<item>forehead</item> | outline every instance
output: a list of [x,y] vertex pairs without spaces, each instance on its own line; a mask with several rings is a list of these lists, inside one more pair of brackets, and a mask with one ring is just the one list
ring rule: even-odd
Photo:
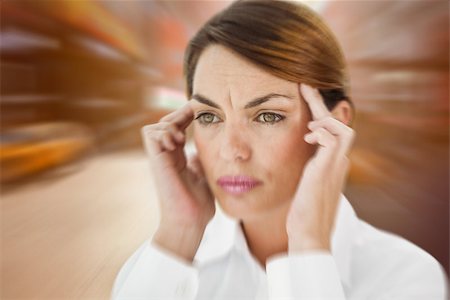
[[205,49],[201,55],[197,64],[193,82],[193,92],[204,95],[222,99],[235,96],[244,100],[246,96],[250,97],[273,92],[284,92],[295,98],[296,87],[295,83],[282,79],[271,74],[239,55],[225,47],[220,45],[211,45]]

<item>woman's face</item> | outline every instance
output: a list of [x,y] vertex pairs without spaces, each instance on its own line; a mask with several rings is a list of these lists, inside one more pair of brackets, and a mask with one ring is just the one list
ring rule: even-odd
[[[223,46],[213,45],[205,49],[198,62],[193,83],[192,107],[194,111],[194,138],[200,160],[203,166],[210,188],[224,211],[232,217],[245,220],[262,216],[275,210],[289,207],[307,159],[312,155],[314,149],[302,139],[308,131],[306,125],[310,118],[310,113],[299,93],[298,84],[278,78],[259,68]],[[254,100],[272,94],[272,96],[256,102]]]

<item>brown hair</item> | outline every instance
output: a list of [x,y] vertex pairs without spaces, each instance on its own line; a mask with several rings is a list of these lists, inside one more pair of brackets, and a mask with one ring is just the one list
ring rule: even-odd
[[185,52],[184,63],[184,74],[186,81],[186,93],[188,100],[193,94],[193,80],[196,66],[203,49],[212,44],[220,44],[234,51],[277,77],[294,82],[302,82],[318,88],[324,99],[326,105],[330,111],[340,100],[346,100],[352,104],[348,95],[349,89],[345,58],[337,40],[332,32],[319,15],[303,4],[282,1],[266,0],[238,0],[209,20],[196,34],[189,43]]

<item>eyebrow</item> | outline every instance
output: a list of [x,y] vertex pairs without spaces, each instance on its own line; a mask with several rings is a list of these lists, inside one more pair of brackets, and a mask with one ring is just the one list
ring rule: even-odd
[[[247,103],[244,107],[246,109],[254,107],[266,102],[274,98],[281,97],[290,99],[294,99],[291,97],[286,95],[275,93],[271,93],[264,96],[258,97],[254,99]],[[217,104],[211,100],[200,94],[196,94],[192,95],[191,99],[197,100],[199,102],[212,107],[219,109],[221,109],[221,107]]]

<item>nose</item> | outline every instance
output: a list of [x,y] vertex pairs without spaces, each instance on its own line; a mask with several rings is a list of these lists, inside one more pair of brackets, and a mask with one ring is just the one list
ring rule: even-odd
[[224,128],[221,148],[220,149],[220,155],[224,160],[232,162],[239,161],[247,161],[251,156],[251,147],[248,138],[246,138],[246,129],[241,126],[229,125]]

